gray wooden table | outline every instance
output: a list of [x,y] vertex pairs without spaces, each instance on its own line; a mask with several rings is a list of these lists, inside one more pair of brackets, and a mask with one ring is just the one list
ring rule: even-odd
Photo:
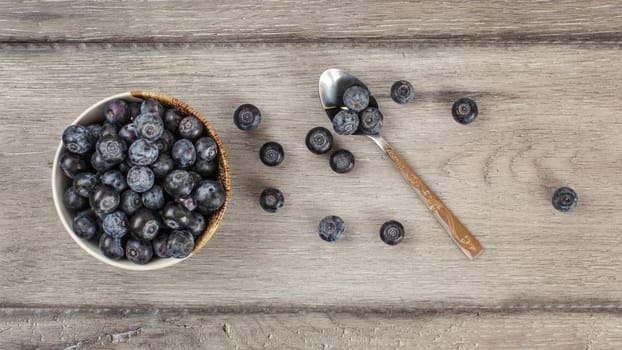
[[[619,349],[622,345],[622,190],[620,93],[622,86],[622,5],[617,1],[327,1],[240,1],[227,5],[217,1],[138,2],[0,1],[0,349],[263,349]],[[53,208],[50,181],[53,155],[63,128],[92,103],[112,94],[135,89],[160,91],[182,99],[208,116],[224,140],[232,164],[233,201],[217,234],[198,255],[177,266],[150,273],[126,272],[101,264],[82,251],[64,231]],[[344,67],[364,79],[377,96],[385,114],[384,135],[488,249],[476,261],[467,261],[375,144],[361,137],[337,137],[337,145],[354,151],[358,164],[352,173],[339,177],[328,168],[327,157],[311,155],[304,146],[304,135],[312,126],[329,126],[318,100],[317,83],[320,73],[328,67]],[[251,136],[236,129],[230,116],[237,105],[247,102],[260,106],[265,117],[261,128]],[[320,241],[315,230],[320,218],[329,214],[341,215],[349,225],[344,239],[334,245]],[[480,117],[468,127],[453,122],[450,113],[451,102],[465,95],[479,102]],[[574,187],[581,198],[576,212],[556,213],[549,202],[553,191],[562,184]],[[286,207],[274,216],[260,210],[256,198],[266,185],[280,187],[286,195]],[[268,139],[283,143],[287,158],[281,167],[267,168],[258,161],[257,150]],[[393,218],[405,224],[407,239],[396,247],[388,247],[377,238],[380,223]],[[398,78],[412,81],[418,93],[414,103],[402,107],[389,100],[389,87]]]

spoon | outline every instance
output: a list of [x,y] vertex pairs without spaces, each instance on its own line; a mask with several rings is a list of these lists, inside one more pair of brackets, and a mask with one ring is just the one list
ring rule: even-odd
[[[481,244],[446,206],[442,202],[412,169],[397,154],[385,139],[379,134],[367,135],[385,152],[429,209],[437,220],[445,229],[454,242],[469,259],[475,259],[483,250]],[[328,69],[321,74],[319,81],[319,93],[322,106],[331,120],[341,110],[344,105],[342,97],[346,89],[356,84],[370,91],[364,83],[344,70],[336,69]],[[370,93],[369,106],[378,108],[377,102]]]

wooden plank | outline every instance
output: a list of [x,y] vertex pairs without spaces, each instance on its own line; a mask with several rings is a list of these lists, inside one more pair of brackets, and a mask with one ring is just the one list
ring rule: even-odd
[[44,309],[1,309],[0,314],[0,346],[4,349],[32,349],[49,348],[71,350],[102,349],[203,349],[451,349],[542,349],[553,350],[616,349],[622,346],[622,318],[621,314],[599,313],[529,312],[513,314],[483,312],[457,313],[385,314],[363,313],[265,313],[251,314],[207,313],[189,310],[158,310]]
[[554,1],[505,0],[447,1],[364,1],[346,0],[337,2],[328,0],[298,2],[294,0],[261,2],[246,0],[232,2],[195,0],[177,1],[174,5],[166,1],[147,2],[105,1],[76,3],[69,1],[6,1],[0,1],[0,41],[44,41],[181,42],[221,42],[244,41],[279,42],[311,42],[340,41],[350,43],[376,41],[453,40],[461,42],[480,41],[620,41],[622,30],[622,4],[615,0],[597,0],[578,2],[570,0]]
[[[539,305],[556,308],[594,305],[618,309],[622,302],[620,225],[622,211],[619,157],[615,150],[620,147],[619,89],[622,84],[622,64],[619,46],[573,46],[555,45],[483,46],[381,45],[377,46],[325,45],[80,45],[5,45],[0,48],[0,83],[1,107],[0,148],[0,304],[8,305],[161,305],[262,307],[295,305],[300,307],[406,309],[410,308]],[[221,135],[231,159],[233,178],[233,202],[217,234],[197,256],[172,268],[145,274],[115,270],[90,258],[64,233],[51,203],[50,164],[62,130],[84,109],[103,97],[131,89],[159,90],[181,98],[207,115]],[[374,143],[361,137],[336,137],[337,145],[354,151],[358,164],[352,173],[340,176],[330,171],[326,157],[308,153],[302,140],[310,127],[329,125],[318,103],[317,78],[326,67],[345,67],[365,80],[376,94],[387,119],[382,133],[488,249],[477,261],[467,261]],[[242,102],[256,103],[266,116],[260,130],[249,135],[234,128],[231,112]],[[318,220],[329,214],[341,215],[349,226],[344,240],[331,245],[320,240],[316,234]],[[449,112],[452,100],[464,95],[476,98],[482,113],[470,127],[454,123]],[[580,197],[579,207],[573,213],[558,213],[549,204],[553,190],[562,185],[574,186]],[[286,207],[278,214],[264,213],[257,204],[260,191],[266,185],[280,187],[286,195]],[[388,98],[390,84],[400,78],[412,80],[418,92],[416,103],[401,107]],[[287,157],[281,167],[269,168],[259,163],[257,150],[268,139],[283,143]],[[388,219],[398,219],[406,226],[406,240],[396,248],[384,245],[377,236],[380,225]]]

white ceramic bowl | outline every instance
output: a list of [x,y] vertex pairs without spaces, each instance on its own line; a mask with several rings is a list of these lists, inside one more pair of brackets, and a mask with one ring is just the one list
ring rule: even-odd
[[126,101],[135,101],[139,102],[145,99],[152,98],[159,100],[166,107],[175,107],[189,115],[193,115],[201,120],[206,128],[206,132],[215,140],[219,147],[219,178],[225,190],[225,202],[220,210],[213,215],[204,233],[198,238],[193,251],[190,256],[183,259],[169,258],[165,259],[157,258],[144,265],[135,264],[124,259],[118,260],[109,259],[100,252],[98,244],[95,240],[86,240],[79,237],[72,230],[72,214],[63,206],[63,195],[67,188],[72,184],[71,180],[65,176],[58,164],[60,155],[65,152],[61,141],[55,156],[52,175],[52,184],[54,204],[62,224],[68,233],[81,248],[97,259],[107,264],[124,269],[142,271],[155,270],[176,264],[191,257],[211,238],[223,217],[230,195],[230,172],[226,153],[219,137],[204,117],[191,107],[180,101],[168,96],[157,93],[134,91],[108,97],[96,103],[84,111],[73,123],[83,125],[104,121],[103,108],[108,101],[114,99],[122,99]]

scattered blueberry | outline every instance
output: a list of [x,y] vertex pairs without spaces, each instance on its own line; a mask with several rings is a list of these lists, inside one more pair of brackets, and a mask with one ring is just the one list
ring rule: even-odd
[[104,115],[107,122],[112,124],[119,125],[123,125],[127,123],[130,112],[129,108],[126,102],[122,100],[118,99],[114,99],[107,102],[104,108]]
[[99,124],[94,123],[87,126],[86,127],[90,135],[92,140],[97,140],[101,135],[102,130],[102,126]]
[[566,212],[574,209],[577,205],[578,200],[578,196],[576,192],[572,188],[566,187],[561,187],[555,191],[553,196],[552,203],[555,209],[562,212]]
[[405,80],[398,80],[392,85],[390,95],[395,102],[399,104],[405,104],[409,103],[413,100],[415,96],[415,92],[414,88],[410,82]]
[[157,141],[162,135],[164,131],[164,126],[161,117],[155,114],[147,113],[143,113],[136,118],[134,122],[136,126],[139,136],[145,139],[152,141]]
[[333,152],[330,157],[329,163],[332,170],[338,173],[345,173],[350,172],[354,168],[355,164],[355,158],[353,154],[349,151],[344,149],[340,149]]
[[284,159],[284,151],[282,147],[279,143],[275,142],[266,142],[261,148],[259,153],[260,159],[265,165],[270,166],[276,166],[282,163]]
[[141,193],[145,192],[152,188],[154,184],[155,180],[155,176],[152,170],[145,166],[134,166],[127,172],[126,180],[128,185],[134,192]]
[[82,172],[84,173],[77,174],[74,178],[73,182],[73,186],[78,194],[83,197],[89,197],[92,192],[99,183],[99,181],[96,175],[92,173],[88,172]]
[[113,237],[117,238],[121,238],[127,233],[128,229],[129,223],[128,219],[126,215],[123,211],[118,210],[104,216],[102,223],[102,227],[105,233]]
[[207,222],[204,216],[196,212],[192,212],[191,215],[192,217],[189,224],[187,225],[187,229],[194,237],[199,236],[204,233],[205,230],[207,226]]
[[98,185],[92,192],[89,198],[89,202],[92,209],[97,212],[104,214],[110,213],[116,210],[120,203],[120,197],[119,193],[109,186],[103,185]]
[[345,230],[346,226],[344,222],[340,217],[336,216],[325,216],[320,222],[318,229],[320,238],[324,240],[329,242],[333,242],[341,239]]
[[163,178],[174,169],[175,165],[173,160],[169,155],[165,153],[161,153],[158,158],[151,166],[152,171],[153,171],[156,178]]
[[129,261],[138,264],[145,264],[149,262],[153,256],[153,249],[151,243],[140,240],[134,239],[129,239],[126,244],[125,250],[125,254],[128,260]]
[[154,211],[145,208],[141,208],[131,217],[130,222],[130,228],[134,235],[140,239],[149,241],[153,239],[158,233],[163,226],[161,221]]
[[465,124],[469,124],[474,121],[478,114],[478,108],[476,103],[474,100],[467,98],[461,98],[455,102],[452,107],[452,114],[454,118],[458,123]]
[[133,215],[136,211],[142,207],[142,198],[141,194],[135,192],[129,189],[123,192],[120,197],[120,208],[128,215]]
[[283,207],[284,203],[284,196],[282,192],[278,189],[269,187],[263,190],[260,196],[260,206],[266,211],[270,213],[275,213],[279,209]]
[[72,221],[72,225],[73,231],[78,237],[89,240],[96,236],[98,232],[98,227],[96,219],[88,210],[76,214]]
[[192,219],[191,212],[181,205],[177,203],[172,202],[168,202],[162,210],[161,216],[163,221],[166,226],[172,229],[177,229],[184,228],[190,223]]
[[116,191],[120,192],[124,191],[128,186],[124,175],[118,170],[110,170],[100,175],[100,179],[101,183],[113,187]]
[[64,131],[62,137],[62,142],[66,149],[71,152],[77,154],[86,154],[92,149],[92,145],[94,140],[86,127],[79,125],[69,125]]
[[203,133],[204,127],[203,123],[197,118],[193,116],[187,116],[180,121],[178,128],[179,135],[184,138],[191,140],[196,140]]
[[184,231],[176,230],[171,232],[168,239],[167,250],[170,256],[177,258],[184,258],[190,255],[194,246],[194,236],[188,231]]
[[196,151],[198,159],[210,161],[215,159],[218,153],[218,147],[216,143],[213,138],[209,137],[202,137],[196,141],[195,146]]
[[121,127],[118,133],[118,134],[126,143],[126,144],[130,145],[135,141],[138,139],[138,133],[136,125],[134,123],[130,123]]
[[190,195],[195,187],[195,178],[188,171],[182,170],[174,170],[167,175],[163,183],[164,189],[170,196],[175,197],[184,197]]
[[349,135],[354,134],[357,130],[359,126],[359,115],[355,112],[351,110],[342,110],[336,114],[332,121],[335,132],[340,135]]
[[194,192],[194,198],[198,205],[200,207],[208,211],[213,211],[221,208],[224,203],[225,199],[225,194],[223,186],[219,182],[211,180],[204,180],[198,184]]
[[306,136],[305,141],[307,147],[312,153],[319,154],[323,154],[328,152],[332,147],[333,139],[332,135],[329,130],[323,127],[315,127],[308,132]]
[[88,169],[86,162],[80,158],[80,156],[76,154],[68,152],[64,152],[66,153],[61,154],[59,158],[59,166],[65,175],[71,179],[72,179],[78,174]]
[[108,162],[98,153],[100,152],[93,152],[91,156],[90,163],[94,170],[98,172],[104,172],[111,169],[115,166],[115,162]]
[[163,106],[159,103],[159,101],[153,99],[149,99],[144,101],[143,101],[140,107],[140,110],[141,114],[154,114],[161,118],[164,116],[164,110]]
[[246,131],[250,131],[258,128],[261,122],[261,114],[259,109],[255,106],[251,104],[241,104],[235,111],[233,116],[234,124],[241,130]]
[[124,255],[124,251],[123,244],[122,240],[118,238],[114,238],[111,236],[105,234],[100,236],[99,243],[99,248],[103,255],[111,259],[116,260],[121,259]]
[[358,85],[354,85],[345,90],[343,97],[343,102],[346,107],[356,112],[360,112],[367,108],[369,103],[370,98],[368,90]]
[[100,138],[101,137],[112,135],[118,135],[120,128],[116,125],[109,123],[104,123],[101,128]]
[[206,178],[211,178],[216,176],[218,172],[218,164],[215,160],[211,161],[201,160],[197,160],[194,165],[193,169],[203,177]]
[[163,134],[162,135],[158,140],[154,142],[158,149],[159,153],[169,153],[171,150],[173,143],[174,145],[175,139],[173,133],[168,130],[164,130]]
[[379,233],[380,233],[380,237],[382,241],[389,245],[396,245],[402,241],[405,233],[403,225],[399,221],[391,220],[384,223],[381,227]]
[[127,145],[123,139],[117,135],[107,135],[100,138],[97,143],[97,151],[106,162],[117,164],[121,163],[125,159],[127,151]]
[[153,142],[143,139],[139,139],[130,146],[128,150],[128,156],[131,164],[136,165],[149,165],[155,162],[159,156],[159,152],[157,146]]
[[147,191],[142,194],[142,199],[143,205],[147,208],[155,210],[160,209],[164,206],[165,202],[164,192],[160,186],[154,185],[151,189]]
[[174,109],[169,109],[166,113],[164,117],[164,124],[166,129],[174,133],[178,133],[179,124],[183,117],[177,113]]
[[160,232],[152,241],[152,245],[155,255],[162,258],[166,258],[170,257],[167,246],[168,244],[169,233],[167,232]]
[[369,107],[361,113],[360,118],[359,129],[365,134],[374,135],[379,133],[383,126],[383,116],[381,112],[377,108],[373,107]]
[[69,210],[75,210],[73,211],[85,209],[88,205],[88,199],[78,194],[77,190],[72,186],[65,191],[63,198],[63,203],[65,207]]
[[194,146],[190,140],[184,139],[180,139],[175,142],[173,146],[171,155],[173,159],[179,166],[184,168],[192,166],[196,160],[196,151]]

